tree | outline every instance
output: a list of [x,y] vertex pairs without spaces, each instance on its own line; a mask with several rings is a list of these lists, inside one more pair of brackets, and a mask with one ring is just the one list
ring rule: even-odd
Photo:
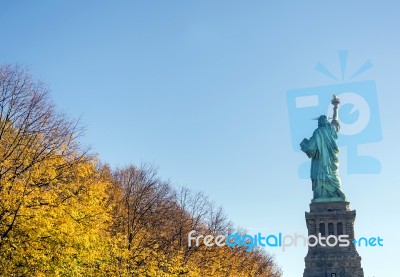
[[232,224],[227,220],[221,208],[215,206],[203,193],[191,191],[183,186],[176,192],[168,182],[164,182],[157,177],[157,172],[153,167],[145,165],[140,168],[131,165],[124,168],[117,169],[113,174],[113,186],[111,199],[114,201],[112,215],[114,224],[112,233],[116,237],[125,237],[125,243],[120,244],[126,250],[125,255],[121,255],[123,261],[119,270],[130,276],[252,276],[278,277],[282,275],[270,255],[258,248],[249,253],[242,247],[208,247],[204,245],[188,247],[187,235],[191,230],[195,230],[204,236],[209,234],[216,236],[220,234],[224,235],[233,232]]
[[106,252],[102,242],[107,228],[108,216],[105,209],[107,198],[106,190],[107,182],[100,177],[95,161],[86,155],[86,151],[80,149],[77,139],[81,131],[78,123],[55,111],[54,107],[48,98],[48,91],[42,83],[33,81],[27,71],[17,66],[0,66],[0,271],[7,276],[42,276],[66,274],[70,276],[81,274],[89,276],[101,267],[98,263]]
[[[42,82],[34,82],[26,71],[17,66],[4,65],[0,67],[0,192],[1,196],[0,209],[0,246],[9,235],[17,221],[18,215],[26,197],[36,189],[50,186],[57,178],[69,178],[66,173],[68,168],[81,161],[84,155],[79,150],[76,139],[82,131],[77,122],[71,120],[64,115],[55,112],[54,105],[48,100],[48,91]],[[49,163],[53,164],[52,171],[41,174],[38,169]],[[12,197],[13,201],[7,204],[3,201],[8,197]],[[57,164],[51,163],[57,159]]]

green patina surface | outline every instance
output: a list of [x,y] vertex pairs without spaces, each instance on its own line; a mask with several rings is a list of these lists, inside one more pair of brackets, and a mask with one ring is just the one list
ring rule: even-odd
[[312,182],[313,198],[313,202],[345,201],[346,197],[341,188],[341,181],[338,172],[339,161],[338,158],[339,149],[336,142],[338,137],[337,134],[340,129],[340,125],[337,119],[337,111],[339,103],[339,99],[334,95],[332,102],[334,106],[334,112],[332,121],[329,123],[327,116],[321,115],[318,119],[318,127],[313,133],[312,137],[309,139],[304,139],[300,144],[301,150],[312,160],[311,164],[310,177]]

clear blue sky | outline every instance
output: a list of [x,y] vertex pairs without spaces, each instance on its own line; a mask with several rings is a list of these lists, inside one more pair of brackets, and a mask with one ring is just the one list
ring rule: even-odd
[[[312,197],[310,181],[298,178],[297,167],[307,159],[303,153],[293,151],[285,91],[336,83],[313,69],[320,61],[339,76],[338,50],[349,50],[348,70],[353,73],[367,58],[372,61],[373,67],[353,81],[372,80],[376,82],[383,140],[360,146],[361,151],[380,159],[382,172],[374,175],[352,174],[346,172],[346,147],[341,148],[341,176],[344,190],[353,208],[357,210],[356,235],[384,237],[384,248],[359,248],[365,276],[393,276],[397,274],[399,215],[399,115],[400,95],[399,90],[400,40],[398,35],[400,4],[396,1],[278,1],[189,1],[1,1],[0,6],[0,63],[20,63],[28,66],[34,76],[46,82],[59,109],[81,118],[88,130],[83,143],[90,144],[103,161],[115,166],[131,163],[151,162],[158,166],[161,177],[169,178],[176,184],[203,191],[222,206],[234,223],[252,231],[263,229],[265,233],[306,233],[304,214]],[[286,277],[301,277],[304,267],[305,247],[285,251],[272,250]],[[316,121],[303,122],[305,130],[313,130]]]

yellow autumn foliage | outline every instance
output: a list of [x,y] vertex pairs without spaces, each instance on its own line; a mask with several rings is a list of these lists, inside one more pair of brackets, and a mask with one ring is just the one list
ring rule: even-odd
[[204,195],[183,189],[179,191],[173,188],[170,183],[159,179],[154,169],[146,166],[139,168],[132,165],[121,169],[112,170],[91,156],[79,146],[78,138],[80,131],[78,124],[62,114],[57,113],[49,101],[46,88],[39,82],[35,82],[26,71],[16,66],[0,66],[0,276],[11,277],[27,276],[32,277],[89,277],[93,276],[144,277],[202,277],[206,276],[227,277],[247,277],[253,276],[278,277],[282,275],[270,255],[258,250],[247,253],[242,248],[218,247],[188,247],[187,235],[190,230],[199,229],[215,235],[229,230],[229,224],[220,209],[216,209]]

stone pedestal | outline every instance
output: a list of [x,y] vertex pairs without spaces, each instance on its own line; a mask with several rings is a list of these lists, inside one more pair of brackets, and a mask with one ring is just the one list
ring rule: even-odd
[[[308,230],[308,235],[319,236],[326,239],[330,235],[337,237],[341,235],[348,235],[348,238],[343,237],[347,242],[348,246],[339,246],[339,242],[336,246],[322,246],[318,244],[314,247],[309,246],[307,255],[305,258],[305,268],[303,277],[365,277],[361,265],[361,258],[356,250],[355,246],[352,242],[354,239],[354,223],[356,215],[355,210],[349,210],[349,202],[338,201],[336,202],[315,202],[310,204],[310,212],[305,213],[306,222]],[[328,243],[334,245],[335,239],[331,237]]]

